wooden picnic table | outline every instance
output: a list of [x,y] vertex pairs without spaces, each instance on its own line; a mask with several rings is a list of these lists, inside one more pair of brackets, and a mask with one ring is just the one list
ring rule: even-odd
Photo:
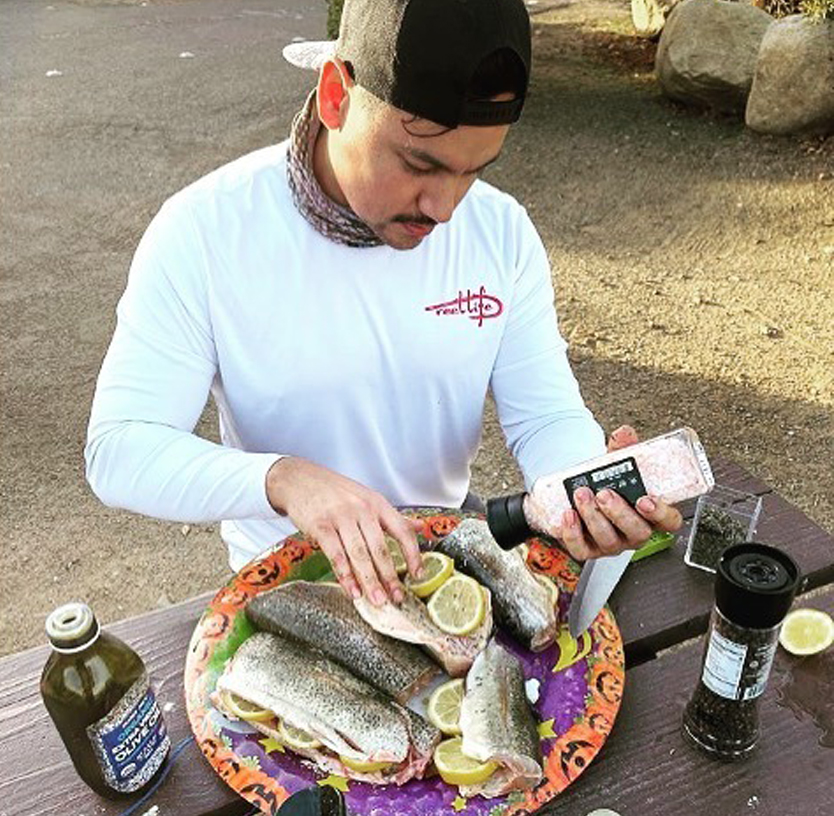
[[[712,576],[682,564],[685,531],[671,549],[632,564],[610,600],[626,646],[627,668],[624,699],[612,733],[589,767],[539,814],[582,816],[596,808],[609,807],[623,816],[667,816],[705,814],[712,816],[774,816],[834,813],[834,650],[809,658],[794,658],[779,650],[768,688],[760,703],[762,734],[754,755],[739,763],[721,763],[706,757],[685,743],[680,731],[681,714],[697,679],[708,615],[712,605]],[[119,816],[133,800],[114,802],[97,797],[78,778],[40,700],[38,682],[49,648],[45,646],[0,658],[0,816]],[[764,504],[757,540],[782,547],[798,561],[805,579],[797,603],[834,612],[834,538],[767,486],[735,464],[720,459],[713,462],[717,484],[761,494]],[[174,745],[190,735],[183,697],[183,670],[188,642],[211,592],[172,607],[106,626],[131,644],[147,662]],[[222,782],[192,742],[184,747],[164,782],[139,812],[165,816],[240,816],[252,807]]]

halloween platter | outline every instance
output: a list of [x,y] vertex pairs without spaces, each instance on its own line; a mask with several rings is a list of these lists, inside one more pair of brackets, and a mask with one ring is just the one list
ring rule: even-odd
[[[328,561],[307,537],[297,533],[245,567],[216,594],[195,628],[188,651],[185,670],[185,698],[190,724],[200,749],[214,769],[231,788],[266,813],[274,814],[288,796],[312,785],[331,786],[343,791],[348,812],[357,816],[405,812],[419,816],[438,816],[457,813],[498,816],[535,812],[575,780],[599,752],[611,730],[620,705],[625,674],[622,636],[607,606],[577,641],[567,633],[567,610],[581,568],[562,551],[536,538],[528,540],[525,555],[528,569],[558,586],[558,637],[542,651],[531,651],[496,624],[492,641],[519,663],[541,757],[541,778],[532,788],[511,790],[488,799],[464,786],[448,784],[428,766],[427,771],[400,783],[363,781],[312,762],[268,730],[228,714],[221,703],[229,670],[263,634],[258,632],[246,607],[254,599],[290,582],[323,582],[333,580]],[[479,518],[476,514],[432,508],[418,508],[407,511],[424,524],[418,535],[422,549],[431,550],[465,521]],[[403,705],[424,714],[428,690],[421,689]],[[247,648],[231,659],[255,635]]]

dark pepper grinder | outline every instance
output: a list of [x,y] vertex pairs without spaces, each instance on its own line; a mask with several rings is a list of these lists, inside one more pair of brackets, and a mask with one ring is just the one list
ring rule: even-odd
[[783,551],[763,544],[748,542],[727,548],[719,561],[715,586],[715,601],[707,634],[700,679],[684,712],[683,732],[690,741],[715,758],[728,760],[743,759],[752,751],[759,737],[758,700],[765,690],[777,645],[780,626],[791,605],[799,582],[799,570],[793,559]]
[[535,534],[528,524],[523,507],[526,493],[515,494],[488,499],[486,503],[486,518],[489,529],[493,537],[502,549],[511,549]]

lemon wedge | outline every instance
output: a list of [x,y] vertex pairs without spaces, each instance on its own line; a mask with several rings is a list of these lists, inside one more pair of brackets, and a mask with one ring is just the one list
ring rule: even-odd
[[385,540],[397,574],[401,576],[407,572],[408,568],[401,546],[398,541],[389,535],[385,535]]
[[834,619],[824,611],[808,608],[800,608],[792,611],[785,617],[779,636],[779,642],[787,651],[795,655],[811,655],[827,649],[834,641]]
[[546,575],[540,574],[535,574],[535,576],[539,582],[543,585],[547,592],[551,603],[555,608],[558,603],[559,599],[559,590],[555,581]]
[[486,611],[486,600],[480,584],[469,576],[454,572],[434,593],[428,601],[427,607],[430,618],[441,630],[449,634],[459,636],[470,634],[483,622]]
[[274,718],[274,713],[269,710],[261,708],[242,698],[230,691],[222,691],[221,696],[224,707],[235,716],[243,720],[257,722],[263,722]]
[[282,720],[279,720],[277,731],[281,742],[288,747],[292,749],[304,749],[311,750],[321,747],[322,743],[305,731],[289,724]]
[[417,597],[424,598],[433,594],[452,574],[454,570],[454,562],[450,557],[438,552],[430,551],[422,555],[423,576],[420,580],[411,578],[406,580],[406,584]]
[[485,781],[497,769],[497,763],[493,761],[483,763],[464,754],[462,750],[462,738],[454,737],[438,744],[434,752],[434,762],[440,777],[449,785],[474,785]]
[[452,736],[462,734],[459,723],[461,706],[465,690],[463,677],[445,683],[437,687],[430,697],[427,706],[427,716],[430,722],[446,735]]
[[371,773],[382,770],[390,766],[391,762],[377,761],[364,761],[339,755],[339,758],[343,765],[350,769],[360,773]]

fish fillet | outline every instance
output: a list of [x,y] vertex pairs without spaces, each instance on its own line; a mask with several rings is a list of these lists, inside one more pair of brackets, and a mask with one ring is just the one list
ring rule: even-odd
[[450,676],[457,677],[464,675],[477,655],[486,645],[492,630],[492,619],[491,602],[487,592],[485,617],[478,629],[466,636],[449,635],[437,627],[431,619],[424,603],[407,590],[403,602],[399,605],[388,602],[380,606],[375,606],[363,596],[353,602],[359,614],[375,630],[396,639],[424,646],[440,663]]
[[481,785],[461,787],[461,793],[467,797],[479,794],[487,798],[498,796],[511,790],[531,788],[542,779],[541,749],[537,725],[526,696],[522,669],[518,660],[493,639],[475,661],[467,676],[460,718],[463,753],[482,762],[495,761],[500,767]]
[[554,642],[558,633],[557,615],[550,595],[526,565],[522,556],[517,550],[503,550],[493,538],[485,521],[474,519],[464,519],[455,530],[437,543],[435,549],[453,558],[458,569],[474,578],[491,591],[496,621],[499,625],[521,643],[534,651],[541,651]]

